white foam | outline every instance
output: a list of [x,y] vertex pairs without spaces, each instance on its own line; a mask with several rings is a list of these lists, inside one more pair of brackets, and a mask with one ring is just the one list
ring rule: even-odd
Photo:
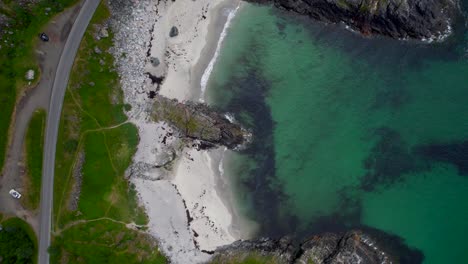
[[222,44],[223,41],[227,34],[227,31],[230,25],[232,20],[235,16],[236,13],[239,8],[239,4],[234,10],[230,11],[222,32],[218,41],[216,49],[212,59],[210,61],[201,78],[200,84],[201,86],[201,92],[200,101],[204,103],[206,87],[210,77],[216,61],[219,55]]
[[220,176],[220,178],[223,178],[224,176],[224,171],[225,173],[224,166],[224,160],[225,154],[227,150],[226,146],[225,148],[224,146],[223,151],[221,155],[221,158],[219,163],[218,168]]
[[233,114],[229,113],[227,113],[224,115],[226,119],[232,123],[236,122],[235,121],[235,118]]

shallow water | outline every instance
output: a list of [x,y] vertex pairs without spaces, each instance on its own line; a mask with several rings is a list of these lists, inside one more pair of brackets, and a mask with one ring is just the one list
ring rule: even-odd
[[235,118],[253,131],[254,140],[248,149],[230,155],[225,165],[235,184],[239,206],[245,214],[260,223],[259,235],[278,236],[291,233],[299,239],[313,233],[361,228],[374,232],[382,231],[404,246],[392,247],[404,263],[456,263],[464,260],[468,247],[464,241],[468,228],[468,36],[464,27],[445,43],[432,45],[391,40],[386,38],[365,38],[336,26],[324,25],[276,11],[268,7],[245,5],[234,19],[208,84],[208,102],[234,114]]

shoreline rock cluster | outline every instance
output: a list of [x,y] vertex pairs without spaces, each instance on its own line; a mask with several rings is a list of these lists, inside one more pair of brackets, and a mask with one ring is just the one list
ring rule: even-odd
[[441,41],[451,34],[454,21],[460,13],[458,0],[346,0],[247,0],[245,1],[266,4],[272,4],[276,7],[311,17],[311,18],[328,23],[338,23],[342,22],[353,29],[359,31],[365,35],[375,34],[387,36],[398,39],[417,39],[429,41]]
[[214,148],[221,145],[233,149],[245,143],[247,133],[241,126],[230,121],[221,113],[204,104],[200,103],[188,102],[182,103],[175,99],[170,99],[156,94],[153,108],[152,115],[156,122],[160,121],[167,122],[179,131],[181,137],[199,141],[198,147],[202,149]]
[[243,261],[250,258],[265,259],[270,263],[277,264],[285,264],[296,263],[300,264],[313,263],[317,264],[326,263],[355,263],[370,264],[378,263],[382,264],[389,263],[394,263],[393,258],[377,247],[375,242],[366,234],[361,231],[356,231],[352,230],[343,234],[327,233],[313,237],[298,245],[294,245],[291,239],[286,237],[276,240],[267,238],[245,241],[237,241],[230,245],[218,248],[213,256],[213,263],[234,263],[231,261]]

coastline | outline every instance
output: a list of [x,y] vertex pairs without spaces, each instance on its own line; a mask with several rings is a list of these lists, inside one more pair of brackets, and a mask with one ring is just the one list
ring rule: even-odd
[[[150,116],[152,105],[151,94],[158,94],[181,101],[191,100],[198,101],[202,93],[200,81],[209,63],[213,63],[221,35],[225,28],[230,12],[239,5],[239,0],[223,0],[213,4],[208,0],[195,1],[159,2],[148,0],[132,3],[112,3],[115,18],[110,22],[115,32],[114,40],[116,44],[112,51],[120,74],[125,101],[131,108],[127,113],[129,120],[138,127],[140,140],[132,165],[127,171],[127,176],[138,192],[140,203],[145,206],[149,220],[148,232],[159,240],[160,247],[173,263],[195,263],[206,262],[217,247],[229,244],[237,240],[248,238],[246,233],[241,232],[240,217],[235,208],[229,189],[229,183],[222,178],[218,167],[221,160],[218,156],[222,149],[210,151],[199,151],[190,147],[164,122],[152,122]],[[179,33],[172,37],[168,34],[173,26],[177,27]]]

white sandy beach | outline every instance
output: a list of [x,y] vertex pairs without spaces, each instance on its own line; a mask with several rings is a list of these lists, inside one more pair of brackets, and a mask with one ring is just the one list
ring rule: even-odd
[[[127,113],[130,119],[139,128],[140,140],[137,152],[127,173],[139,193],[141,203],[145,206],[149,219],[149,232],[159,240],[161,249],[175,263],[200,263],[210,259],[208,252],[242,238],[233,211],[233,205],[229,203],[230,199],[220,195],[229,191],[225,180],[221,178],[219,170],[208,152],[185,148],[168,125],[151,121],[148,114],[151,108],[152,102],[148,96],[148,92],[158,90],[161,95],[182,101],[189,100],[200,100],[200,81],[205,70],[214,56],[220,35],[229,16],[239,4],[238,0],[224,0],[220,1],[200,0],[195,1],[187,0],[160,2],[148,0],[134,2],[128,14],[111,22],[115,35],[115,47],[113,51],[120,75],[126,103],[131,105],[132,109]],[[162,84],[152,83],[145,72],[157,77],[164,77]],[[178,28],[178,35],[171,38],[168,33],[174,25]],[[178,158],[165,168],[159,166],[171,160],[175,152]],[[154,62],[155,57],[160,64]]]

